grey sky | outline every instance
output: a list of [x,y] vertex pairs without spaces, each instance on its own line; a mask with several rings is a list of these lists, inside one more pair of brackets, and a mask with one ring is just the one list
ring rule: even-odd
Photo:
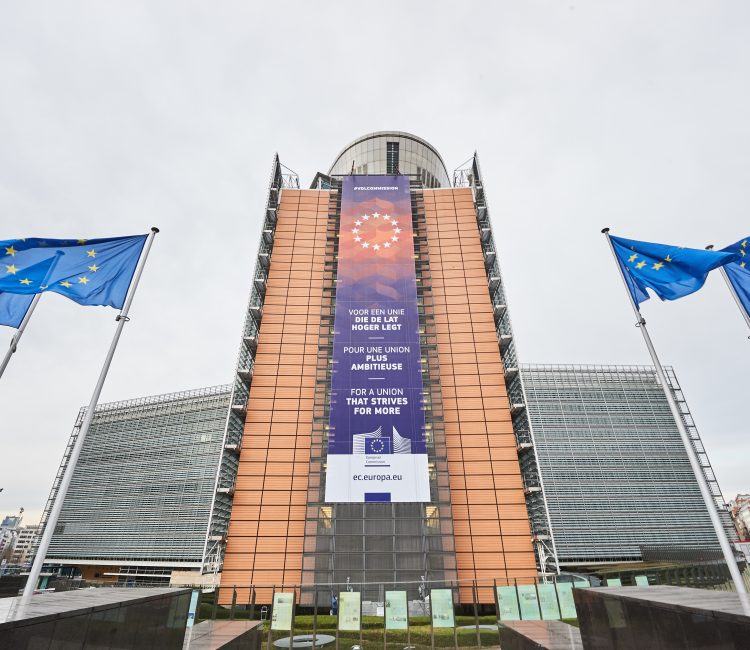
[[[4,2],[0,16],[0,237],[96,237],[146,232],[152,224],[161,228],[101,399],[111,401],[229,382],[233,371],[274,151],[308,184],[317,170],[326,170],[341,147],[364,132],[385,129],[409,130],[433,143],[451,169],[479,150],[521,358],[528,363],[648,363],[648,358],[600,229],[608,224],[617,235],[697,247],[728,244],[750,233],[750,89],[750,6],[743,2],[572,2],[251,3],[245,2]],[[114,310],[81,307],[57,295],[44,296],[0,388],[0,516],[26,507],[29,523],[39,516],[79,407],[87,403],[114,329]],[[674,364],[726,497],[750,490],[747,421],[748,332],[717,274],[701,292],[675,303],[647,302],[643,310],[664,363]],[[0,327],[0,345],[7,345],[13,330]]]

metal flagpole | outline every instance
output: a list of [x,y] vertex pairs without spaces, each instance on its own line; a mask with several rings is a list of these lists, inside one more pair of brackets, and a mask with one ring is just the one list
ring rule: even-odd
[[[749,329],[750,327],[750,318],[743,305],[723,266],[719,268],[719,269],[733,298],[745,321]],[[706,246],[706,250],[713,250],[713,245]]]
[[[42,293],[36,293],[34,297],[10,343],[10,346],[3,360],[0,364],[0,378],[6,369],[13,354],[16,352],[17,346],[32,315],[41,297]],[[41,284],[46,285],[60,257],[64,253],[57,251],[56,255]]]
[[0,378],[2,376],[9,363],[12,356],[16,351],[18,343],[20,340],[23,334],[27,324],[31,317],[41,297],[42,293],[36,293],[21,323],[11,339],[10,346],[3,359],[0,365]]
[[739,571],[732,548],[720,520],[718,511],[696,453],[685,427],[682,417],[671,389],[646,327],[646,323],[637,306],[623,274],[622,269],[611,241],[608,228],[604,228],[602,232],[605,236],[618,268],[637,321],[636,325],[641,331],[677,427],[710,517],[722,551],[737,592],[742,595],[747,593],[743,579]]
[[26,583],[22,597],[22,602],[28,601],[35,591],[48,548],[55,528],[87,433],[94,415],[95,409],[117,345],[125,323],[129,320],[128,313],[155,235],[160,231],[154,227],[148,237],[142,254],[136,269],[124,304],[120,312],[116,317],[117,324],[114,336],[102,368],[74,446],[66,469],[56,495],[53,506],[43,532],[42,538]]
[[744,308],[744,307],[724,268],[720,266],[719,270],[725,281],[730,292],[749,329],[750,327],[750,317]]

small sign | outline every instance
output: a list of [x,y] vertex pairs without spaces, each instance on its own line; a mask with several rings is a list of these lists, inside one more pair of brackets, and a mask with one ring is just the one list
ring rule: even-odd
[[577,618],[577,614],[573,594],[573,585],[568,582],[566,583],[557,583],[556,587],[561,611],[561,617],[564,619],[572,619]]
[[519,585],[517,588],[520,604],[521,616],[523,620],[539,620],[541,619],[537,595],[536,586],[532,585]]
[[338,629],[342,631],[359,631],[361,624],[361,613],[360,592],[341,592],[339,602]]
[[273,605],[271,620],[271,629],[279,631],[291,631],[292,627],[293,610],[294,606],[294,593],[288,593],[278,592],[274,594]]
[[453,597],[451,589],[431,589],[430,602],[432,617],[432,625],[436,628],[455,628],[453,604]]
[[386,591],[385,596],[385,626],[387,630],[406,630],[408,627],[408,616],[407,595],[406,591]]
[[555,586],[554,584],[539,584],[537,587],[541,611],[543,620],[559,620],[560,616]]
[[192,590],[191,597],[187,619],[187,627],[193,627],[196,615],[198,599],[200,594],[199,590]]
[[515,586],[502,586],[497,588],[497,597],[499,609],[499,617],[501,621],[513,621],[520,620],[519,604]]

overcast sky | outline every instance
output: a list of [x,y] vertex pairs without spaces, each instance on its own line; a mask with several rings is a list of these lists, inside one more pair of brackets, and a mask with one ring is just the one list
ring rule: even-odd
[[[406,130],[429,140],[452,169],[479,151],[521,362],[643,364],[649,359],[600,228],[637,239],[699,247],[728,244],[750,234],[750,5],[745,2],[380,2],[376,3],[126,2],[5,2],[0,5],[0,237],[94,237],[144,233],[154,224],[160,228],[101,400],[112,401],[226,383],[232,379],[274,151],[307,187],[316,171],[326,171],[340,149],[362,133],[387,129]],[[55,294],[44,296],[0,387],[0,517],[26,507],[28,524],[39,518],[80,405],[87,404],[115,327],[113,309],[82,307]],[[674,365],[726,498],[750,489],[750,439],[747,426],[749,333],[717,273],[701,292],[671,304],[652,299],[642,307],[663,362]],[[0,326],[3,349],[14,331]]]

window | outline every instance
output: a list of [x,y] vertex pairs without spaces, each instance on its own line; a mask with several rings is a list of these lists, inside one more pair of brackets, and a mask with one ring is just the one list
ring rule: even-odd
[[395,174],[399,173],[399,142],[387,142],[387,152],[386,150],[387,157],[386,161],[387,165],[386,172],[388,174]]

